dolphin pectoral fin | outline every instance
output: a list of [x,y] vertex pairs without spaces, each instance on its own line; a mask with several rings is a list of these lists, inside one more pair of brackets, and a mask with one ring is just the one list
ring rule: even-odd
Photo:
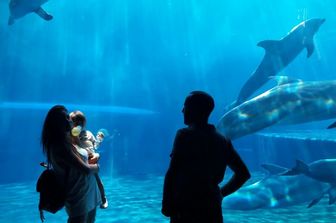
[[11,15],[8,20],[8,25],[13,25],[15,21],[13,17]]
[[35,13],[45,20],[48,21],[50,21],[53,17],[52,15],[48,14],[45,10],[40,7],[36,10],[35,9]]
[[332,188],[330,188],[328,192],[329,196],[329,205],[334,204],[336,201],[336,189],[334,185]]
[[224,115],[226,113],[240,104],[240,102],[239,104],[236,100],[234,101],[230,104],[225,107],[224,110]]
[[329,188],[321,193],[318,197],[313,200],[312,201],[308,206],[308,208],[312,207],[313,206],[319,202],[323,197],[326,194],[330,195],[329,196],[329,205],[334,204],[336,201],[336,187],[335,185],[331,185],[330,188]]
[[308,58],[313,54],[314,50],[314,48],[315,48],[313,43],[312,42],[306,45],[308,46],[306,46],[307,52],[307,58]]
[[269,76],[269,79],[274,80],[277,82],[278,86],[291,83],[297,83],[304,82],[300,79],[291,78],[287,76]]
[[319,202],[323,197],[325,193],[323,192],[320,196],[312,200],[311,203],[306,207],[309,208],[310,208]]
[[326,128],[328,129],[335,128],[336,126],[336,122],[333,123]]
[[256,45],[265,49],[265,51],[269,52],[273,54],[277,54],[279,47],[279,45],[280,41],[276,40],[265,40],[260,42]]

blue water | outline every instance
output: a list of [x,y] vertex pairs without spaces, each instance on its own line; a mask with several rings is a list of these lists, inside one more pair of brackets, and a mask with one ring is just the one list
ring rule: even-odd
[[[276,1],[260,0],[214,1],[190,0],[71,0],[50,0],[42,7],[55,18],[48,22],[33,14],[20,18],[11,26],[7,25],[9,13],[7,0],[0,0],[0,202],[0,222],[37,222],[35,182],[41,171],[39,162],[44,160],[40,144],[41,129],[46,112],[53,104],[65,104],[70,110],[81,109],[88,118],[87,128],[95,132],[102,127],[115,134],[107,139],[101,147],[101,175],[104,176],[111,202],[109,210],[98,211],[97,222],[168,222],[160,213],[162,180],[168,165],[173,138],[177,129],[183,127],[181,111],[185,97],[190,91],[198,89],[207,91],[215,98],[216,106],[209,122],[216,123],[222,115],[225,106],[235,100],[241,87],[260,62],[265,51],[256,45],[260,41],[270,39],[278,40],[287,34],[295,25],[308,18],[326,18],[325,22],[315,36],[315,53],[307,60],[305,50],[280,74],[311,81],[330,80],[335,78],[336,3],[332,0],[290,0]],[[257,135],[250,135],[234,141],[235,146],[253,173],[259,172],[261,163],[268,162],[290,167],[299,159],[311,162],[318,159],[335,158],[335,132],[319,132],[333,121],[325,121],[292,126],[275,126]],[[224,211],[227,222],[331,222],[336,213],[335,205],[329,206],[325,199],[313,209],[306,209],[304,204],[284,208],[250,211]],[[66,216],[64,212],[48,216],[48,222],[65,222]],[[257,93],[272,87],[274,83],[270,82]]]
[[[128,176],[126,177],[103,178],[109,203],[108,209],[97,209],[97,214],[96,223],[103,223],[109,222],[113,223],[136,223],[140,222],[155,223],[160,223],[169,222],[168,218],[163,217],[160,213],[161,205],[161,193],[163,177],[154,175],[144,175],[133,177]],[[278,222],[285,223],[304,222],[333,223],[336,210],[336,205],[328,206],[327,199],[323,199],[319,204],[310,209],[306,208],[306,204],[299,204],[288,208],[266,209],[260,209],[252,211],[223,210],[225,222],[231,223],[238,222],[248,223],[253,222]],[[1,191],[0,206],[2,213],[0,217],[0,222],[8,222],[8,218],[13,222],[21,222],[30,223],[37,222],[39,218],[37,208],[37,196],[34,186],[34,182],[27,182],[4,185],[0,186]],[[51,223],[66,222],[67,218],[64,209],[54,215],[45,212],[46,222]]]

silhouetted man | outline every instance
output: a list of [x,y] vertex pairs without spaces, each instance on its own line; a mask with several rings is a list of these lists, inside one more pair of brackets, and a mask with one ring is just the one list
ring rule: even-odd
[[[223,222],[221,203],[223,198],[237,190],[249,179],[250,174],[246,166],[234,149],[231,143],[218,133],[213,125],[208,124],[208,118],[214,107],[214,101],[212,97],[206,93],[201,91],[194,91],[186,98],[182,112],[184,115],[184,123],[189,127],[178,130],[175,139],[171,156],[170,165],[165,177],[162,206],[162,213],[171,219],[171,223],[219,223]],[[227,166],[233,170],[234,174],[228,183],[221,188],[217,185],[223,180],[225,172]]]

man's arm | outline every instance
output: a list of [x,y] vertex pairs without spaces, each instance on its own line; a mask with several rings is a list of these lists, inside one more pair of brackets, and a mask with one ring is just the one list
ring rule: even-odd
[[233,171],[233,175],[229,181],[221,188],[221,193],[223,197],[225,197],[231,194],[236,191],[250,178],[250,174],[248,169],[247,167],[238,154],[234,149],[231,142],[229,140],[227,144],[228,145],[227,152],[226,157],[227,155],[227,160],[229,168]]
[[179,162],[179,148],[182,147],[182,139],[181,132],[177,132],[176,136],[175,137],[173,148],[171,155],[170,154],[171,159],[169,167],[165,176],[164,183],[163,192],[162,207],[161,211],[164,216],[170,217],[174,211],[173,199],[173,195],[174,187],[173,189],[175,175],[178,170]]
[[170,169],[169,168],[165,176],[163,190],[162,208],[161,210],[162,214],[166,216],[166,217],[170,217],[172,213],[172,176],[173,178],[172,173]]

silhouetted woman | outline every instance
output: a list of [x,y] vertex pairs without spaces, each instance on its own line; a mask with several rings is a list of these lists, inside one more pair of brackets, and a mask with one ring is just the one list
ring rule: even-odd
[[79,152],[75,149],[71,142],[70,131],[72,125],[66,108],[60,105],[56,105],[50,109],[45,119],[45,120],[42,132],[42,143],[43,151],[47,158],[48,165],[52,167],[61,181],[64,182],[66,190],[66,195],[65,208],[68,215],[68,223],[93,223],[95,220],[96,212],[96,208],[101,202],[101,198],[94,174],[98,172],[99,168],[98,164],[87,164],[88,154],[84,149]]

